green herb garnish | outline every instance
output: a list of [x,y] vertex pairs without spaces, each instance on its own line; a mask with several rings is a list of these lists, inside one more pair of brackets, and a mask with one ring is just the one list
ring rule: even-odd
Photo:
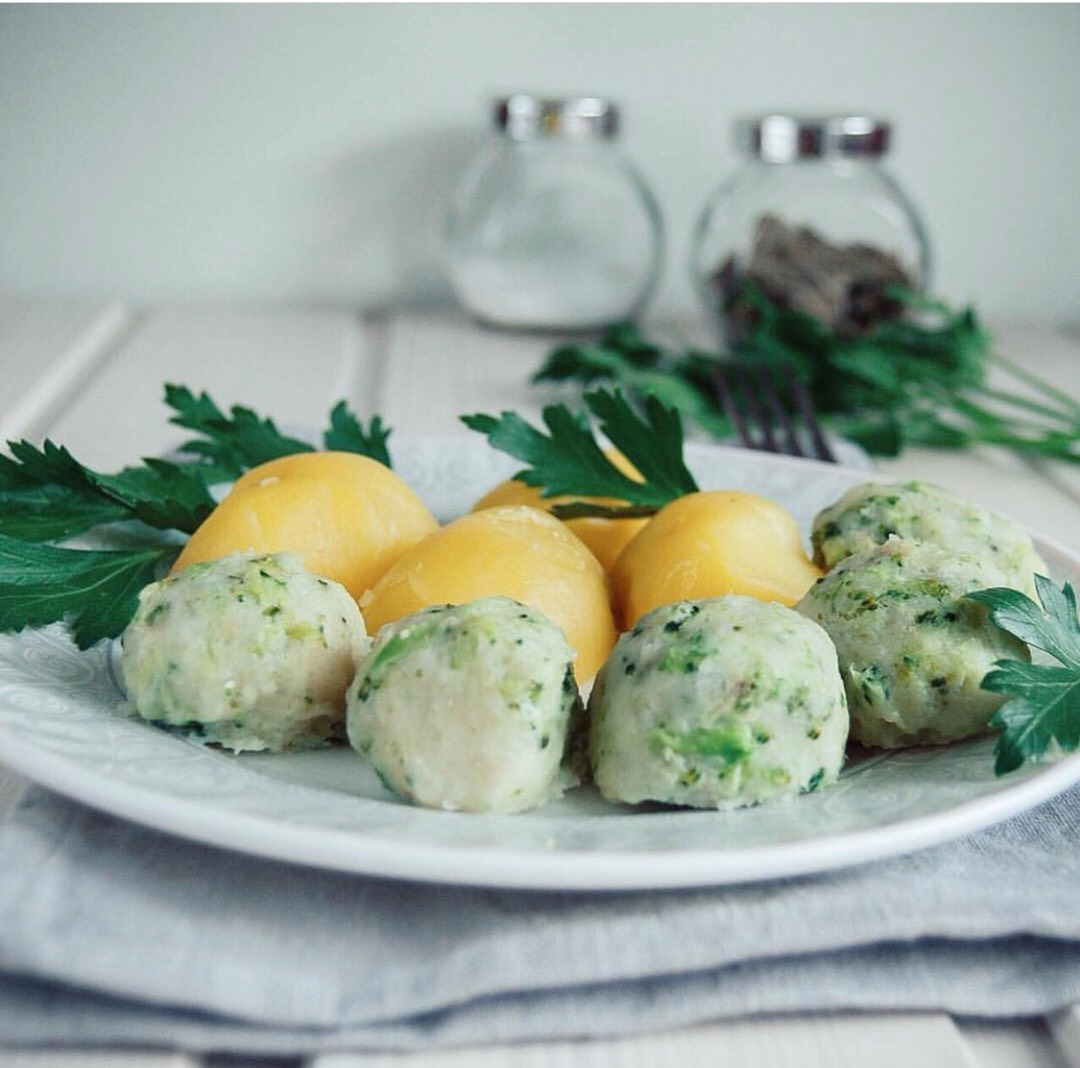
[[561,404],[546,406],[541,415],[547,434],[531,425],[514,412],[504,412],[498,417],[482,414],[461,416],[467,426],[485,435],[494,447],[529,465],[512,477],[529,485],[542,488],[542,496],[610,497],[626,504],[606,505],[587,500],[560,503],[551,509],[557,517],[602,516],[612,518],[651,515],[676,498],[699,489],[683,458],[683,426],[678,410],[647,394],[639,415],[619,392],[600,390],[585,394],[585,405],[597,420],[602,433],[642,475],[641,482],[626,475],[607,458],[588,420]]
[[[809,389],[823,424],[876,455],[895,455],[911,444],[955,448],[992,443],[1027,454],[1080,462],[1080,403],[992,351],[990,338],[971,309],[956,310],[895,287],[887,295],[905,306],[906,318],[880,320],[859,337],[840,336],[806,313],[777,306],[747,280],[740,296],[754,310],[739,341],[724,355],[693,349],[672,352],[650,341],[626,323],[611,327],[598,342],[563,344],[550,353],[534,381],[612,382],[635,398],[652,395],[685,413],[701,429],[717,437],[730,437],[733,430],[715,398],[714,375],[718,361],[766,365],[798,377]],[[1033,395],[1017,395],[987,386],[985,379],[991,365],[1002,369]]]
[[176,529],[190,534],[208,515],[215,503],[201,474],[190,467],[153,459],[144,460],[142,466],[126,468],[115,475],[100,474],[81,464],[68,450],[47,440],[40,449],[24,441],[7,443],[12,456],[0,456],[0,533],[31,542],[50,541],[72,537],[96,526],[126,520],[137,520],[156,529]]
[[[276,457],[315,450],[311,444],[280,433],[272,421],[238,405],[225,414],[205,392],[197,396],[183,386],[166,386],[165,403],[176,412],[171,421],[199,433],[179,449],[190,461],[174,462],[151,458],[113,474],[102,474],[84,465],[66,449],[47,440],[40,448],[24,441],[8,443],[9,456],[0,455],[0,632],[67,620],[80,649],[121,633],[135,611],[138,590],[162,574],[176,556],[184,535],[192,534],[216,506],[209,485],[234,478],[253,466]],[[323,440],[327,448],[357,452],[390,466],[386,445],[389,431],[376,416],[366,429],[342,402],[334,407]],[[77,548],[65,543],[82,535],[111,547]]]
[[1065,752],[1074,752],[1080,745],[1080,626],[1074,589],[1066,582],[1060,590],[1048,579],[1038,574],[1034,580],[1041,607],[1020,591],[997,587],[972,593],[968,597],[990,608],[990,619],[1002,629],[1054,658],[1060,666],[1007,659],[999,660],[982,681],[982,688],[1010,696],[991,718],[991,724],[1002,729],[995,748],[995,773],[1001,775],[1017,769],[1026,761],[1040,761],[1054,742]]
[[102,639],[118,636],[134,613],[139,590],[158,576],[158,572],[176,553],[175,546],[162,545],[122,550],[81,550],[25,542],[0,534],[0,631],[13,631],[65,620],[78,647],[85,649]]
[[[250,409],[239,405],[232,406],[227,414],[204,392],[197,396],[184,386],[165,385],[165,402],[176,413],[169,422],[197,432],[199,436],[181,445],[179,451],[208,469],[208,477],[223,481],[235,478],[249,468],[286,455],[315,451],[315,446],[309,442],[281,433],[272,420],[261,417]],[[330,424],[323,434],[324,448],[353,452],[372,458],[388,467],[392,466],[387,444],[390,431],[376,415],[367,429],[342,401],[330,413]]]
[[339,401],[330,412],[330,426],[323,434],[323,444],[326,449],[358,453],[375,460],[390,469],[393,465],[387,444],[391,429],[385,426],[378,415],[373,416],[366,428],[346,406],[343,401]]

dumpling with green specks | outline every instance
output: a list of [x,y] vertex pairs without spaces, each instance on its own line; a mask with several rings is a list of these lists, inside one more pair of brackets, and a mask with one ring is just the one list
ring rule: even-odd
[[815,562],[826,571],[845,558],[884,543],[890,537],[930,542],[982,561],[990,585],[1007,585],[1034,596],[1034,573],[1046,574],[1046,568],[1027,533],[1014,523],[930,483],[915,481],[899,484],[868,482],[854,487],[816,516],[810,533]]
[[369,644],[361,611],[344,587],[306,571],[298,557],[287,554],[266,555],[234,554],[213,561],[195,564],[141,590],[136,614],[121,637],[120,669],[130,704],[141,717],[191,734],[234,751],[280,751],[326,744],[343,736],[345,692]]
[[348,693],[347,730],[352,747],[368,757],[385,785],[407,800],[426,807],[474,812],[518,812],[545,804],[579,781],[571,757],[574,730],[579,727],[580,700],[572,669],[574,653],[560,628],[535,610],[504,596],[493,596],[454,606],[434,606],[382,626]]
[[622,635],[597,678],[589,700],[589,755],[595,782],[605,799],[624,803],[656,802],[710,809],[734,808],[819,789],[836,781],[843,762],[848,731],[848,715],[834,647],[823,629],[787,607],[738,594],[718,598],[675,602],[654,609]]
[[1000,584],[998,573],[983,557],[964,556],[940,546],[893,537],[884,544],[843,559],[808,591],[795,608],[826,629],[836,646],[850,708],[852,737],[865,745],[888,748],[922,744],[944,744],[987,732],[989,718],[1005,698],[980,688],[981,680],[999,658],[1029,659],[1026,645],[991,623],[985,607],[964,597],[977,589]]

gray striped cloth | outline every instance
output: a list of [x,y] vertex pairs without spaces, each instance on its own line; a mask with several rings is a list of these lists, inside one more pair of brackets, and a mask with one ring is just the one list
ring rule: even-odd
[[32,788],[0,829],[0,1045],[52,1044],[162,1046],[219,1052],[305,1054],[342,1047],[398,1049],[569,1036],[610,1036],[729,1016],[831,1010],[941,1010],[960,1015],[1007,1017],[1046,1013],[1080,998],[1080,788],[1000,826],[940,847],[842,872],[738,887],[657,893],[542,893],[428,886],[341,875],[241,855],[155,833]]

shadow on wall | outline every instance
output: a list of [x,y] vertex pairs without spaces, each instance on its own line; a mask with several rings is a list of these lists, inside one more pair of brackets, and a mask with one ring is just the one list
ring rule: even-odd
[[444,265],[442,247],[443,222],[454,187],[483,139],[474,126],[452,126],[421,129],[342,152],[330,165],[323,181],[329,186],[319,227],[317,256],[336,279],[346,278],[366,311],[404,307],[447,308],[455,302]]

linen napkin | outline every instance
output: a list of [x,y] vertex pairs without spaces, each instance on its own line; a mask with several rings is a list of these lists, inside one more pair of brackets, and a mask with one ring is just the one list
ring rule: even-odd
[[32,787],[0,830],[0,1045],[56,1044],[166,1046],[205,1052],[307,1054],[341,1048],[404,1048],[575,1036],[610,1036],[736,1015],[833,1010],[941,1010],[960,1015],[1003,1017],[1045,1013],[1080,999],[1080,787],[994,828],[907,856],[835,873],[734,887],[646,893],[544,893],[431,886],[343,875],[240,855],[156,833]]

